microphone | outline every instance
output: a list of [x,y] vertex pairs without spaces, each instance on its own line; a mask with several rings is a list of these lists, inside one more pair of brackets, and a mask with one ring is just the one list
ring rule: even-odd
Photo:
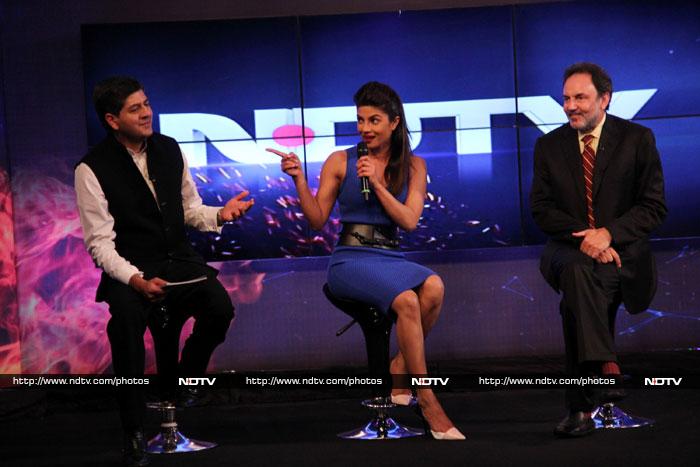
[[[361,179],[361,193],[363,194],[365,202],[369,200],[369,196],[370,190],[368,177],[364,176]],[[368,150],[367,146],[365,142],[360,142],[357,146],[358,159],[364,156],[368,156]]]

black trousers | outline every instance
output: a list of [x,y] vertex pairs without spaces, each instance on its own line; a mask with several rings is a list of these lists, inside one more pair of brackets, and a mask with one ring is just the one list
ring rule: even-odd
[[[552,257],[552,269],[557,276],[562,296],[560,307],[565,345],[566,367],[567,374],[573,376],[588,376],[600,374],[602,361],[617,362],[614,344],[614,324],[618,308],[621,302],[620,275],[615,263],[600,264],[572,246],[559,248]],[[591,411],[598,403],[595,390],[589,387],[569,386],[566,391],[566,404],[570,411]]]
[[[106,298],[111,316],[107,328],[112,354],[113,371],[116,376],[135,377],[144,375],[145,359],[144,334],[147,326],[153,335],[161,391],[173,389],[177,376],[201,376],[205,374],[211,355],[217,346],[223,342],[234,314],[229,295],[216,277],[216,271],[204,264],[188,261],[170,260],[143,268],[146,280],[156,276],[169,281],[181,281],[207,274],[208,280],[196,284],[173,287],[168,291],[164,300],[159,303],[151,303],[129,286],[113,280],[105,287]],[[125,431],[131,431],[142,427],[145,411],[145,387],[135,385],[122,385],[117,388],[117,397],[122,425]],[[178,360],[180,334],[184,323],[191,317],[195,317],[195,322],[192,333],[187,339]]]

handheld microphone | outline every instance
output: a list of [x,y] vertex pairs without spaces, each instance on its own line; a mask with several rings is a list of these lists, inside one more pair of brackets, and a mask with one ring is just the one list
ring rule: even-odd
[[[370,190],[368,177],[364,176],[361,179],[361,193],[363,194],[365,202],[369,200],[369,196]],[[357,146],[358,159],[364,156],[368,156],[368,150],[367,146],[365,142],[360,142]]]

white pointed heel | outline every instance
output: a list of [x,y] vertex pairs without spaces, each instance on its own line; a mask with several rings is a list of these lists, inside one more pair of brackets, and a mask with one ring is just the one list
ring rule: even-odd
[[397,395],[391,394],[391,402],[399,406],[413,406],[417,403],[417,399],[413,395],[409,394],[395,394]]
[[430,429],[430,432],[435,440],[450,440],[448,441],[457,440],[465,440],[466,438],[455,426],[444,432],[437,432]]
[[414,409],[416,413],[421,420],[423,424],[424,428],[424,432],[426,436],[431,435],[433,439],[438,440],[444,440],[448,441],[459,440],[466,440],[465,434],[463,434],[454,426],[450,428],[445,432],[438,432],[431,429],[424,415],[422,410],[419,405],[415,405]]

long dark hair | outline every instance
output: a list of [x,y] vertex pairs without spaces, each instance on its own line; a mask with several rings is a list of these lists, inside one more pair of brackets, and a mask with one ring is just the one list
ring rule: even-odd
[[399,96],[391,87],[383,83],[372,81],[363,85],[355,94],[353,99],[356,106],[370,106],[379,108],[388,115],[390,122],[399,116],[399,123],[392,133],[390,143],[390,159],[385,169],[384,176],[388,183],[388,189],[393,195],[398,195],[406,184],[409,177],[412,153],[409,140],[410,136],[406,123],[403,105]]

